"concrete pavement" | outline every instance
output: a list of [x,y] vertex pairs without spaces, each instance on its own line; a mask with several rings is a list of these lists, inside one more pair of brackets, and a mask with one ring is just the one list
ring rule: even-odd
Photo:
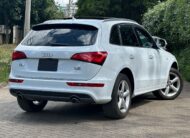
[[26,113],[21,110],[17,105],[16,98],[11,96],[6,88],[0,89],[0,137],[4,138],[5,137],[40,137],[38,138],[44,137],[77,138],[103,138],[107,137],[112,138],[138,138],[190,138],[190,83],[185,83],[184,91],[176,100],[170,101],[164,101],[155,99],[155,97],[150,94],[141,96],[133,99],[132,107],[130,111],[128,116],[124,119],[120,120],[111,120],[104,117],[102,111],[101,106],[97,105],[90,105],[78,104],[55,102],[49,102],[44,111],[37,113]]

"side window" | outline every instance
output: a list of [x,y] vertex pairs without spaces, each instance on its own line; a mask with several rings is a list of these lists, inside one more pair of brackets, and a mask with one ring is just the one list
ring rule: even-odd
[[122,44],[125,46],[139,46],[138,40],[131,26],[127,25],[120,25],[120,31],[122,39]]
[[155,45],[154,44],[153,40],[147,32],[141,29],[137,28],[136,27],[136,32],[138,36],[143,47],[147,48],[151,48]]
[[117,25],[116,25],[112,27],[110,38],[110,42],[111,44],[120,45],[120,41],[119,30]]

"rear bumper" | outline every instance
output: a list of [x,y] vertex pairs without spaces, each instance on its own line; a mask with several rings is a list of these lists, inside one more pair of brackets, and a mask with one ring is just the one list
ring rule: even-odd
[[95,101],[90,96],[85,94],[69,93],[50,92],[46,91],[47,92],[41,91],[24,90],[14,89],[10,89],[10,92],[12,95],[17,97],[18,96],[24,97],[31,100],[44,100],[61,101],[67,102],[80,103],[95,103]]
[[[114,83],[110,80],[93,80],[85,82],[86,81],[75,81],[75,83],[102,83],[105,85],[102,87],[94,87],[74,86],[70,86],[66,83],[68,82],[72,82],[73,81],[57,80],[42,80],[38,79],[18,78],[24,80],[22,83],[18,83],[10,82],[9,85],[10,93],[15,96],[19,95],[34,99],[43,99],[55,101],[64,101],[68,102],[72,101],[73,98],[76,98],[80,100],[80,102],[90,103],[103,104],[107,103],[112,100],[111,99],[112,90]],[[17,78],[12,78],[15,79]]]

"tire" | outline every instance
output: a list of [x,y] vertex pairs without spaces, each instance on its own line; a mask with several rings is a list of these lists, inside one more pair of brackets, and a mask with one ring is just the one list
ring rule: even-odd
[[45,106],[46,106],[47,102],[46,100],[34,101],[29,100],[23,97],[18,96],[17,99],[18,104],[20,107],[22,109],[27,112],[38,112],[42,111]]
[[171,68],[169,75],[167,84],[166,88],[155,91],[153,93],[158,99],[167,100],[173,100],[177,98],[180,94],[182,92],[183,86],[183,81],[181,76],[178,70],[177,70],[173,68]]
[[108,103],[104,105],[103,106],[104,115],[107,117],[115,119],[121,119],[125,117],[128,113],[131,103],[131,84],[127,76],[123,74],[119,74],[116,80],[113,90],[112,94],[112,98],[111,102]]

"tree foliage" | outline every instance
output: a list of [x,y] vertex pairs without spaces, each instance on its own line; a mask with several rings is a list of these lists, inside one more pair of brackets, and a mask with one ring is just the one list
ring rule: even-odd
[[59,19],[64,17],[63,12],[58,9],[58,8],[55,4],[54,0],[32,0],[32,7],[31,20],[32,24],[40,23],[46,20],[55,19]]
[[173,46],[173,48],[179,49],[181,46],[182,50],[184,48],[182,47],[189,46],[190,38],[190,1],[188,0],[168,0],[167,2],[161,3],[157,5],[152,9],[149,10],[144,16],[143,20],[143,24],[152,34],[160,36],[167,39],[169,43]]
[[190,81],[190,29],[190,1],[188,0],[169,0],[165,2],[155,6],[154,8],[149,10],[144,16],[143,20],[143,24],[148,30],[152,32],[152,34],[160,36],[166,39],[169,43],[169,47],[177,57],[180,67],[181,72],[186,80]]
[[11,22],[11,21],[15,20],[15,17],[17,13],[17,9],[16,7],[18,3],[17,1],[5,0],[1,0],[0,5],[0,12],[1,16],[0,21],[1,24],[10,24]]
[[[0,19],[0,24],[6,24],[9,26],[15,25],[19,25],[23,26],[24,22],[25,6],[25,0],[1,0],[0,5],[0,14],[2,15]],[[54,0],[32,0],[31,17],[31,24],[35,24],[43,22],[43,21],[55,18],[63,18],[63,12],[60,11],[55,4]]]
[[93,0],[79,0],[78,3],[78,7],[79,7],[77,15],[82,16],[80,15],[85,16],[96,16],[94,15],[101,16],[106,16],[107,12],[108,12],[109,4],[110,4],[109,0],[95,0],[97,1]]
[[80,16],[99,16],[110,17],[114,17],[127,18],[132,19],[137,21],[141,21],[143,13],[146,12],[147,9],[153,6],[159,2],[158,0],[79,0],[78,3],[79,11],[78,9],[77,15]]

